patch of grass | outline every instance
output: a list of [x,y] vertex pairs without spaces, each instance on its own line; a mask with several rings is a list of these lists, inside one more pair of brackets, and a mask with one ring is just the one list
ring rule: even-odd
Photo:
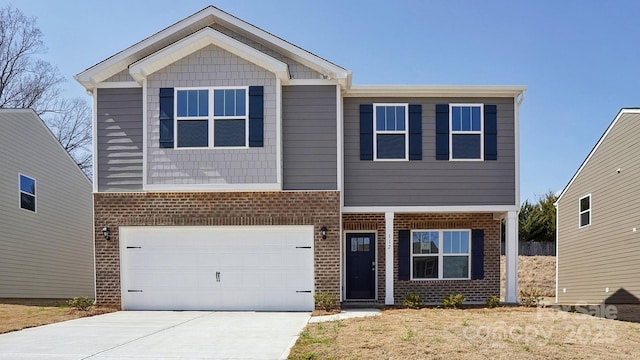
[[470,319],[464,319],[462,323],[463,327],[468,327],[470,324]]
[[411,341],[415,339],[416,333],[411,329],[407,329],[407,330],[406,334],[402,337],[402,340],[407,341]]
[[44,325],[88,316],[97,315],[115,311],[114,309],[102,308],[94,308],[89,311],[78,311],[67,306],[61,306],[57,303],[47,302],[43,302],[39,303],[35,300],[31,300],[20,303],[14,300],[13,303],[0,304],[0,334],[32,327]]

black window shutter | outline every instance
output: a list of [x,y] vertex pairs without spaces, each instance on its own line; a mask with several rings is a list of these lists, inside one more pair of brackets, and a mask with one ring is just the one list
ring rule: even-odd
[[373,104],[361,104],[360,107],[360,160],[373,160]]
[[484,160],[497,160],[497,105],[484,105]]
[[410,249],[411,242],[410,235],[410,230],[399,230],[398,233],[399,244],[398,245],[398,280],[410,280],[410,260],[411,262]]
[[419,104],[411,105],[410,103],[409,108],[409,160],[422,160],[422,106]]
[[436,107],[436,160],[449,160],[449,104],[437,104]]
[[174,88],[160,88],[159,95],[159,111],[160,131],[159,148],[174,148]]
[[263,86],[249,86],[249,147],[264,147],[264,93]]
[[484,230],[480,229],[472,229],[471,264],[471,279],[484,279]]

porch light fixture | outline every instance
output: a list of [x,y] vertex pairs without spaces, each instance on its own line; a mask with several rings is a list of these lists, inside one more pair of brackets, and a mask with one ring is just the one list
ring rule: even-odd
[[323,225],[320,229],[320,233],[323,240],[326,240],[327,236],[327,230],[328,230],[326,226]]
[[110,240],[110,235],[109,228],[105,226],[105,227],[102,228],[102,232],[106,240]]

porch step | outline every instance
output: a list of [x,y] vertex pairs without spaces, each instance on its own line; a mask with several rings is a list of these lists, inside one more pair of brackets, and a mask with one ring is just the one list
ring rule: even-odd
[[377,302],[374,300],[348,300],[341,302],[341,308],[344,309],[354,309],[375,308],[380,309],[385,307],[386,306],[382,303]]

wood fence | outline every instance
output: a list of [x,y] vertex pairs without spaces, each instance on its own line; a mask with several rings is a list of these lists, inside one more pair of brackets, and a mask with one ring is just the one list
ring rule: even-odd
[[[519,243],[519,255],[528,256],[556,256],[556,245],[555,241],[553,242],[524,241]],[[505,255],[505,243],[501,241],[501,255]]]

